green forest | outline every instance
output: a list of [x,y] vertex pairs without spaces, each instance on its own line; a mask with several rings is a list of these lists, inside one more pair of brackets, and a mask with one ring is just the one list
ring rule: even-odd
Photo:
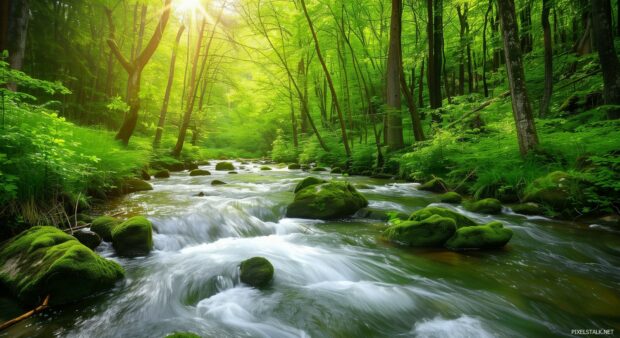
[[0,0],[0,337],[474,337],[611,336],[620,331],[620,6],[617,0]]

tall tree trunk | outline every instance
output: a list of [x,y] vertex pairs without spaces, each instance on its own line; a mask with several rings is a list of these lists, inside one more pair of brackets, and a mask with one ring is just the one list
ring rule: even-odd
[[346,155],[348,160],[351,158],[351,152],[347,136],[345,124],[342,112],[340,106],[335,88],[332,80],[331,75],[327,67],[321,51],[316,32],[313,24],[309,15],[306,7],[305,0],[301,0],[302,9],[305,16],[314,41],[316,53],[325,74],[326,79],[328,83],[332,98],[334,104],[337,112],[340,124],[341,133]]
[[302,95],[299,96],[300,105],[301,129],[301,133],[304,134],[308,133],[308,123],[309,125],[308,117],[306,111],[303,107],[305,106],[304,101],[307,102],[307,82],[305,69],[306,69],[304,58],[302,57],[298,65],[298,71],[297,73],[298,79],[302,84],[303,89],[302,91]]
[[[606,104],[615,105],[620,105],[620,64],[615,49],[612,27],[611,8],[610,0],[591,0],[592,17],[595,45],[598,52],[603,75],[604,87],[603,95]],[[620,118],[620,111],[615,109],[608,114],[610,114],[609,118]]]
[[406,82],[403,69],[401,66],[401,78],[400,76],[401,89],[406,99],[407,104],[411,119],[412,125],[412,129],[414,136],[415,141],[424,141],[424,135],[419,114],[414,100],[413,93],[413,86],[410,91]]
[[432,20],[428,20],[432,23],[432,34],[429,35],[429,48],[433,50],[432,54],[429,53],[429,86],[430,106],[433,110],[442,106],[441,82],[442,64],[442,59],[443,55],[442,51],[443,43],[443,0],[428,0],[432,9],[429,9],[429,14],[432,14]]
[[[8,22],[2,23],[8,27],[6,27],[5,46],[2,47],[7,49],[9,53],[8,63],[11,68],[18,70],[22,69],[27,37],[29,18],[29,1],[27,0],[14,1],[9,0],[8,9]],[[9,90],[16,91],[18,86],[14,83],[10,83],[6,85]]]
[[544,63],[545,75],[543,95],[540,110],[540,116],[544,116],[548,114],[550,102],[553,90],[553,58],[551,34],[551,29],[549,20],[549,16],[551,8],[551,0],[543,0],[543,6],[541,20],[544,38]]
[[404,147],[401,110],[401,77],[402,73],[401,50],[401,14],[402,0],[392,0],[392,5],[390,29],[389,46],[387,65],[387,81],[386,85],[387,99],[386,101],[388,118],[387,125],[387,145],[393,150],[399,149]]
[[487,97],[489,96],[489,91],[488,87],[486,73],[487,75],[487,51],[488,53],[487,44],[487,27],[489,14],[491,13],[493,4],[492,3],[493,0],[489,0],[489,5],[485,14],[483,30],[483,49],[482,72],[482,77],[484,93],[484,96]]
[[427,29],[428,51],[427,83],[428,89],[428,94],[430,107],[433,108],[433,104],[434,100],[433,96],[435,92],[435,69],[434,44],[434,27],[433,22],[434,18],[433,11],[433,0],[427,0]]
[[185,25],[181,25],[178,30],[172,52],[170,64],[169,71],[168,79],[163,102],[159,118],[158,125],[155,136],[153,144],[154,148],[158,148],[160,144],[163,131],[165,124],[170,95],[173,83],[175,73],[175,69],[176,57],[180,40],[185,29]]
[[533,45],[533,40],[531,31],[532,27],[531,16],[531,4],[530,0],[526,0],[525,6],[523,8],[520,12],[521,22],[521,29],[522,27],[521,36],[521,49],[523,54],[526,54],[532,51]]
[[459,90],[458,95],[464,95],[465,77],[465,64],[464,66],[465,58],[465,51],[466,39],[465,35],[467,23],[467,3],[465,9],[462,13],[461,9],[461,5],[458,3],[456,7],[460,25],[459,36],[460,40],[459,57]]
[[535,148],[538,143],[538,139],[531,106],[526,89],[526,84],[522,60],[522,56],[516,19],[514,0],[498,0],[500,17],[503,34],[505,60],[512,99],[513,114],[515,121],[520,153],[524,155]]
[[419,107],[423,107],[424,106],[423,93],[423,87],[424,89],[423,83],[424,73],[424,60],[423,58],[422,62],[419,79],[418,88],[418,101]]
[[295,148],[298,148],[299,142],[298,144],[297,123],[295,112],[295,108],[293,96],[293,91],[290,78],[289,79],[288,84],[289,96],[290,106],[291,120],[291,124],[293,139],[293,143]]
[[474,76],[472,66],[472,53],[471,48],[470,31],[467,14],[468,14],[468,5],[467,1],[464,5],[465,27],[466,49],[467,59],[468,81],[468,86],[469,94],[472,94],[474,91]]

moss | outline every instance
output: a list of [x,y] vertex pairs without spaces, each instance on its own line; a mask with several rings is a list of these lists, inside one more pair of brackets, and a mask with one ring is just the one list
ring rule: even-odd
[[472,249],[487,249],[500,248],[504,246],[509,242],[513,235],[512,229],[504,228],[501,222],[492,222],[485,225],[467,227],[463,227],[457,230],[453,237],[448,240],[445,245],[447,248],[455,250]]
[[272,169],[271,167],[267,166],[261,166],[260,169],[262,171],[271,171]]
[[204,176],[211,175],[211,173],[207,170],[195,169],[191,171],[189,175],[192,176]]
[[462,200],[462,196],[456,192],[447,192],[439,196],[440,201],[444,203],[459,204]]
[[502,209],[502,205],[500,201],[496,199],[492,198],[486,198],[481,200],[473,202],[466,203],[464,206],[466,209],[473,212],[489,214],[497,214],[501,213]]
[[301,169],[301,165],[300,164],[292,163],[288,165],[288,169],[291,170],[297,170]]
[[326,183],[327,181],[311,176],[304,178],[303,180],[298,183],[294,190],[294,194],[305,188],[309,186],[319,184]]
[[434,178],[419,186],[418,189],[421,190],[435,192],[440,193],[448,192],[447,185],[443,179],[439,178]]
[[368,202],[365,197],[358,193],[352,185],[347,182],[343,182],[331,181],[332,182],[311,185],[297,191],[293,202],[287,207],[287,217],[293,217],[319,219],[330,219],[352,215],[360,209],[367,206]]
[[102,216],[97,218],[93,221],[91,225],[90,230],[96,233],[105,241],[111,242],[112,238],[112,229],[116,226],[122,222],[122,221],[116,218],[108,216]]
[[525,202],[537,202],[556,210],[561,210],[570,206],[571,195],[573,190],[578,190],[578,182],[565,172],[557,171],[535,180],[526,188]]
[[114,248],[119,255],[128,257],[141,256],[148,254],[153,249],[152,230],[152,223],[144,217],[140,216],[136,216],[131,218],[124,222],[116,226],[112,230],[112,241]]
[[331,171],[331,174],[341,174],[343,172],[341,168],[335,167],[337,168],[333,168]]
[[172,172],[176,172],[185,170],[185,164],[182,162],[176,159],[169,157],[165,157],[157,160],[151,163],[151,167],[158,169],[164,169],[168,170]]
[[327,171],[327,169],[322,167],[316,167],[310,170],[313,172],[323,172]]
[[92,231],[89,231],[84,229],[80,229],[72,234],[78,241],[90,249],[93,250],[98,246],[99,246],[102,240],[100,236],[96,233]]
[[410,216],[400,211],[394,210],[383,210],[371,208],[363,208],[356,213],[357,217],[365,218],[369,219],[382,221],[386,222],[394,218],[402,220],[407,220]]
[[519,204],[511,206],[512,211],[519,214],[530,215],[542,215],[544,212],[543,208],[539,205],[535,203],[529,202],[527,203]]
[[45,296],[50,295],[50,305],[59,305],[73,302],[114,286],[115,282],[123,277],[125,271],[116,263],[105,259],[99,256],[71,236],[56,228],[48,226],[36,226],[25,231],[8,242],[0,248],[0,283],[8,288],[11,294],[18,298],[22,303],[29,305],[39,305]]
[[165,338],[200,338],[202,337],[198,335],[190,332],[175,332],[166,336]]
[[133,178],[127,178],[122,180],[120,184],[120,193],[125,194],[142,191],[146,191],[153,190],[153,187],[149,183],[139,179]]
[[156,172],[155,172],[153,176],[156,178],[169,178],[170,176],[170,171],[166,169],[163,169]]
[[384,231],[384,235],[388,240],[414,247],[440,247],[456,232],[456,224],[453,219],[437,215],[433,215],[420,221],[406,221],[390,227]]
[[354,186],[358,189],[373,189],[373,187],[369,185],[365,184],[357,184]]
[[458,213],[451,210],[445,208],[429,206],[423,209],[417,211],[411,214],[408,220],[416,221],[420,221],[424,219],[428,218],[434,215],[438,215],[444,217],[454,220],[457,227],[472,226],[478,225],[477,223],[470,219]]
[[273,279],[274,271],[273,265],[265,258],[261,257],[254,257],[244,261],[240,263],[240,279],[242,282],[255,287],[265,287]]
[[185,162],[185,169],[190,170],[190,171],[198,169],[198,164],[195,162]]
[[213,180],[211,183],[212,186],[216,186],[225,185],[228,184],[220,180]]
[[230,171],[235,170],[235,169],[234,165],[230,162],[219,162],[218,164],[217,162],[215,169],[218,171]]

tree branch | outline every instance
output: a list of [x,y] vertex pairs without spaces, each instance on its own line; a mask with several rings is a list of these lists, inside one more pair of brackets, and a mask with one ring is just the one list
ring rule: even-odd
[[127,72],[127,73],[131,73],[133,69],[133,65],[123,56],[115,40],[115,28],[112,17],[112,12],[109,8],[105,7],[104,9],[109,25],[109,38],[107,39],[107,43],[113,53],[119,62]]
[[158,25],[155,30],[145,49],[140,53],[136,60],[135,67],[143,67],[148,61],[152,56],[157,48],[162,37],[170,15],[171,5],[171,0],[166,0],[165,2],[163,11],[159,21]]

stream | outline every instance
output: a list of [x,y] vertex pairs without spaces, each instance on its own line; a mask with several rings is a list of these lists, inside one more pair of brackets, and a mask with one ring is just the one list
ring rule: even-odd
[[[242,165],[235,161],[239,175],[215,171],[213,163],[200,169],[211,170],[212,176],[190,177],[187,172],[172,173],[170,179],[152,179],[153,191],[132,194],[110,203],[105,213],[123,217],[144,214],[154,223],[154,251],[147,257],[130,259],[117,257],[109,244],[103,243],[97,250],[101,255],[119,262],[126,270],[126,278],[112,290],[67,307],[45,311],[0,333],[0,337],[162,337],[174,331],[189,331],[208,337],[511,337],[572,336],[571,329],[620,329],[620,235],[608,229],[514,214],[508,209],[501,215],[491,216],[466,212],[461,207],[438,203],[435,194],[417,190],[418,184],[340,175],[306,173],[298,170],[279,169],[260,171],[260,164]],[[425,250],[399,247],[382,241],[380,235],[386,225],[379,221],[355,217],[343,220],[327,221],[284,218],[286,206],[292,200],[295,184],[308,175],[334,177],[369,186],[358,190],[369,199],[371,208],[395,210],[410,213],[432,203],[455,210],[482,223],[498,219],[515,232],[507,247],[498,251],[456,253],[445,250]],[[238,263],[253,256],[263,256],[272,262],[275,272],[273,283],[263,291],[239,283]],[[213,179],[225,181],[228,185],[210,186]]]

